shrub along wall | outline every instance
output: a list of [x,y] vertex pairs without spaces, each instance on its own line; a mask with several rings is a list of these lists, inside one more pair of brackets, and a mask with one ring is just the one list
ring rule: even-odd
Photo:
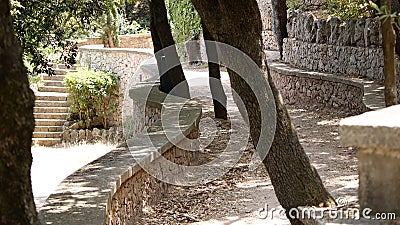
[[109,71],[117,75],[120,81],[119,92],[121,96],[119,103],[117,121],[121,121],[123,100],[130,97],[126,95],[129,82],[135,83],[143,81],[151,77],[146,73],[137,73],[137,69],[141,62],[152,57],[152,50],[144,49],[116,48],[104,48],[98,45],[90,45],[88,46],[83,46],[79,48],[80,54],[80,58],[79,63],[82,68],[87,68],[98,71],[104,70]]
[[118,121],[110,121],[114,118],[118,108],[119,88],[119,77],[112,73],[104,71],[99,71],[81,70],[77,72],[68,73],[65,79],[64,79],[68,94],[68,100],[71,104],[71,113],[76,115],[84,124],[87,129],[97,125],[93,122],[97,116],[101,122],[102,126],[106,129],[111,125],[118,124]]

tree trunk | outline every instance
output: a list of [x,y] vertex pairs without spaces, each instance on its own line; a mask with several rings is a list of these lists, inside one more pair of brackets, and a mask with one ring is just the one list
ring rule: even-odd
[[[399,0],[392,0],[391,7],[392,5],[391,10],[393,12],[400,12],[400,4]],[[395,52],[399,57],[400,55],[400,41],[396,41],[395,46]],[[396,40],[400,40],[400,30],[396,27],[394,27],[395,32],[396,36]]]
[[177,52],[169,23],[168,24],[167,12],[164,0],[150,0],[151,28],[151,33],[158,66],[160,75],[160,90],[166,93],[170,93],[185,98],[190,98],[189,90]]
[[108,42],[107,44],[109,48],[113,48],[115,47],[114,45],[114,41],[112,33],[111,29],[110,31],[109,29],[106,33],[108,38],[107,42]]
[[280,54],[280,58],[282,59],[283,55],[283,40],[288,37],[287,26],[287,9],[286,0],[271,0],[272,10],[272,21],[274,36],[275,36]]
[[[388,18],[382,21],[381,29],[382,37],[382,42],[384,54],[384,64],[385,86],[385,100],[386,106],[391,106],[397,104],[397,93],[396,82],[395,59],[395,52],[396,38],[395,33],[393,29],[392,22],[390,18]],[[382,0],[382,4],[386,5],[387,11],[389,15],[391,12],[391,0]]]
[[214,112],[216,118],[227,120],[227,111],[226,107],[227,103],[227,98],[224,91],[222,84],[220,80],[221,76],[220,75],[220,66],[216,63],[212,63],[218,61],[218,56],[217,47],[214,43],[206,41],[215,41],[205,25],[202,20],[202,25],[203,35],[206,42],[206,49],[208,61],[209,77],[210,77],[209,81],[212,97],[213,98]]
[[30,174],[30,170],[32,162],[31,147],[32,134],[34,127],[33,107],[34,103],[34,95],[29,86],[26,70],[22,62],[22,51],[20,45],[15,36],[13,28],[9,1],[0,1],[0,83],[2,87],[0,89],[0,189],[0,224],[9,225],[14,225],[39,224],[32,193]]
[[[275,135],[272,145],[266,157],[263,162],[267,169],[274,187],[276,195],[280,203],[287,211],[292,208],[299,206],[317,206],[321,205],[330,206],[337,204],[324,187],[320,178],[314,167],[311,164],[299,141],[292,122],[277,90],[268,73],[268,82],[272,90],[277,113],[277,121]],[[262,30],[261,18],[256,0],[192,0],[193,4],[212,35],[216,40],[237,48],[246,54],[261,68],[263,59],[261,29]],[[250,87],[239,75],[228,69],[232,87],[238,94],[244,102],[249,117],[250,127],[250,132],[254,145],[266,146],[261,143],[267,140],[259,139],[261,130],[262,119],[266,121],[270,118],[261,118],[260,106],[256,98]],[[303,224],[297,219],[289,218],[292,224]],[[254,74],[242,74],[243,75],[251,76]],[[257,149],[257,151],[263,151],[263,149]],[[262,101],[260,104],[267,104]]]

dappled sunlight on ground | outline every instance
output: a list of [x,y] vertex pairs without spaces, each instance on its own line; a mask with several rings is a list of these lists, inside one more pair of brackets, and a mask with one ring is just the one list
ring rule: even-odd
[[31,172],[32,185],[33,193],[38,210],[47,198],[57,187],[59,183],[69,175],[90,162],[96,159],[114,149],[115,149],[115,146],[109,146],[101,144],[96,144],[92,145],[82,145],[65,148],[36,147],[32,147],[33,162]]

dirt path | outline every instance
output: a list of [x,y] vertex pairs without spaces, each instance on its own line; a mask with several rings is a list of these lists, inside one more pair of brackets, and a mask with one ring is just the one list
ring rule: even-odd
[[[196,224],[200,225],[211,224],[289,224],[288,220],[277,211],[272,216],[270,212],[265,217],[265,211],[260,211],[261,207],[271,209],[280,207],[275,195],[266,170],[262,164],[252,171],[250,163],[255,148],[249,143],[239,162],[222,177],[212,182],[194,187],[172,187],[168,195],[163,198],[158,204],[148,208],[140,224]],[[335,198],[344,198],[349,201],[356,202],[358,185],[357,162],[355,155],[355,150],[340,147],[338,136],[338,124],[340,119],[347,116],[338,112],[320,112],[316,110],[306,110],[292,106],[288,108],[297,130],[299,138],[307,154],[318,171],[326,187]],[[202,151],[209,152],[207,161],[219,155],[224,149],[229,138],[229,132],[232,131],[229,123],[215,120],[219,130],[213,133],[205,129],[201,130],[201,138],[207,139],[214,138],[213,142]],[[227,78],[223,76],[224,87],[228,94],[228,107],[233,119],[240,120],[229,91]],[[203,104],[203,118],[212,117],[211,98],[198,97]],[[200,93],[205,89],[191,87],[194,93]],[[246,126],[242,120],[242,125]]]

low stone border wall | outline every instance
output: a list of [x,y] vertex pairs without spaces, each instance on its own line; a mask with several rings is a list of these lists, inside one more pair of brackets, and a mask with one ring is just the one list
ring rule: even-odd
[[400,134],[400,105],[390,107],[342,119],[339,127],[341,146],[357,147],[357,151],[359,178],[359,205],[350,203],[346,205],[333,208],[299,207],[297,211],[304,213],[299,213],[300,219],[305,225],[343,224],[362,225],[376,224],[395,225],[400,224],[400,197],[397,192],[400,188],[400,178],[399,180],[400,166],[399,162],[400,156],[400,144],[399,140]]
[[400,188],[400,166],[399,162],[400,158],[400,105],[394,106],[356,116],[343,119],[340,123],[340,138],[342,146],[352,146],[358,148],[357,155],[358,160],[359,182],[359,199],[361,209],[370,208],[373,213],[395,213],[399,223],[400,221],[400,195],[397,193]]
[[[139,34],[123,35],[119,35],[119,42],[120,40],[119,47],[122,48],[153,48],[152,40],[151,38],[151,34],[147,33],[149,34]],[[86,45],[102,45],[104,41],[100,38],[86,38],[88,39],[78,40],[78,47],[80,47]]]
[[316,106],[322,108],[329,108],[347,110],[353,112],[364,112],[366,107],[363,101],[363,97],[364,91],[362,83],[341,77],[336,76],[332,74],[327,74],[315,72],[311,72],[300,69],[294,68],[284,63],[276,62],[270,62],[269,64],[271,75],[286,104],[297,104],[305,107]]
[[[165,158],[172,162],[183,165],[195,164],[200,153],[196,151],[187,151],[174,146],[165,135],[171,128],[162,126],[160,122],[151,119],[147,122],[149,125],[148,134],[138,134],[127,141],[129,148],[117,149],[92,162],[66,178],[49,198],[39,212],[39,216],[43,224],[72,224],[76,225],[99,224],[133,224],[137,223],[144,207],[157,201],[167,192],[169,184],[161,182],[150,175],[138,164],[145,165],[146,169],[153,168],[163,173],[175,176],[181,176],[181,171],[171,171],[169,167],[162,165],[162,160],[155,155],[154,149],[160,153]],[[198,130],[198,125],[201,115],[201,106],[196,102],[175,97],[173,102],[177,104],[183,104],[187,106],[179,112],[184,115],[180,120],[180,128],[182,132],[173,138],[176,143],[181,142],[184,137],[195,138],[199,135]],[[131,91],[131,96],[135,101],[146,105],[146,108],[162,109],[162,101],[166,95],[158,91],[158,87],[153,87],[153,83],[137,87]],[[142,146],[149,137],[152,141],[152,146]],[[150,98],[144,98],[142,93],[151,93]],[[167,113],[176,114],[175,110],[171,110]],[[165,115],[167,119],[169,115]]]
[[124,140],[123,132],[122,128],[118,127],[112,127],[108,129],[101,129],[95,128],[91,130],[87,129],[81,129],[77,130],[69,129],[64,129],[61,136],[62,140],[62,144],[65,146],[80,144],[96,143],[109,144],[113,145],[122,143]]

